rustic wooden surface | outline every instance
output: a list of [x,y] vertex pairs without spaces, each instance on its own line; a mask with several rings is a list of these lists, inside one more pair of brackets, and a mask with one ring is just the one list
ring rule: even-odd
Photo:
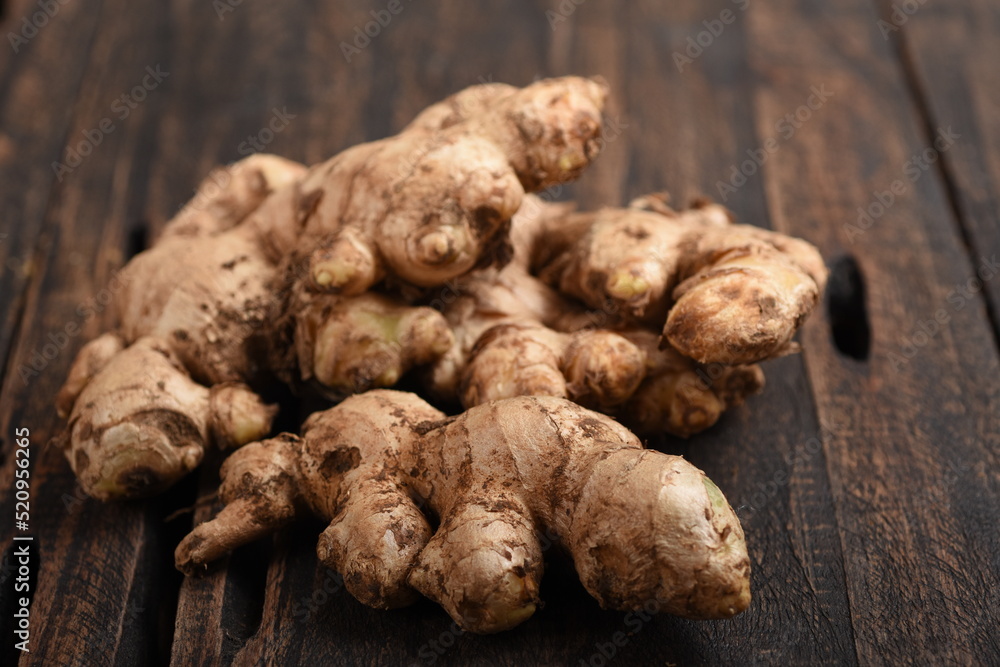
[[[5,362],[0,407],[0,546],[0,664],[160,664],[583,665],[622,664],[1000,664],[1000,366],[997,347],[1000,280],[968,281],[1000,251],[1000,5],[982,0],[771,0],[520,2],[410,2],[348,63],[341,49],[384,3],[124,2],[120,0],[0,1],[0,354]],[[172,568],[172,548],[193,522],[211,515],[212,465],[156,502],[104,506],[83,497],[60,453],[45,445],[60,429],[51,401],[77,348],[113,322],[98,301],[118,268],[170,218],[212,166],[240,158],[240,145],[281,111],[291,119],[265,149],[312,163],[355,143],[391,134],[428,103],[482,79],[517,83],[562,73],[601,74],[613,85],[612,125],[604,155],[580,182],[561,193],[592,207],[667,188],[679,202],[701,194],[721,198],[745,221],[799,235],[816,243],[836,269],[830,297],[800,335],[805,354],[767,364],[767,392],[688,443],[665,444],[708,472],[738,508],[752,553],[754,602],[748,612],[728,622],[691,622],[660,616],[647,621],[599,609],[559,560],[551,565],[542,592],[547,604],[528,624],[496,637],[453,633],[448,616],[428,602],[396,612],[369,611],[343,592],[335,575],[317,566],[313,547],[320,525],[302,522],[272,542],[243,548],[209,577],[185,581]],[[31,654],[14,650],[14,432],[31,431]],[[113,127],[73,171],[58,178],[52,168],[108,117]],[[773,138],[777,149],[734,191],[720,192],[718,184]],[[116,103],[156,67],[170,74],[123,118]],[[723,30],[679,70],[674,58],[707,28]],[[858,210],[886,198],[895,180],[902,188],[859,235]],[[943,131],[958,137],[931,163],[912,163]],[[38,360],[50,343],[61,349],[49,359]]]

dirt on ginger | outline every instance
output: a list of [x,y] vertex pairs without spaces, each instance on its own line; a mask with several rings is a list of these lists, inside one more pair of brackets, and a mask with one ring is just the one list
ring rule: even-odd
[[[126,286],[117,299],[121,325],[113,337],[83,348],[58,399],[60,413],[68,419],[64,451],[87,493],[103,499],[141,497],[163,490],[197,465],[218,430],[204,428],[217,412],[237,422],[221,428],[223,444],[240,445],[268,433],[274,412],[252,393],[276,379],[291,384],[312,383],[334,397],[394,383],[413,366],[428,363],[450,350],[453,335],[440,312],[413,304],[400,293],[428,288],[507,257],[506,230],[525,193],[575,178],[597,154],[607,87],[602,82],[578,77],[542,80],[522,89],[498,84],[477,85],[429,108],[396,136],[351,148],[311,168],[274,156],[257,154],[212,174],[151,247],[125,266]],[[247,408],[228,409],[211,400],[219,385],[236,386]],[[386,288],[381,294],[368,293],[376,285]]]
[[[634,610],[655,599],[662,611],[692,618],[727,618],[744,610],[749,605],[749,564],[742,527],[719,489],[699,470],[681,458],[642,448],[638,439],[614,420],[561,398],[519,397],[484,404],[449,418],[412,393],[374,389],[309,418],[300,438],[288,434],[243,447],[225,461],[220,494],[225,506],[215,518],[196,527],[179,545],[175,554],[178,569],[191,574],[235,548],[276,531],[301,514],[311,512],[330,522],[316,547],[320,561],[343,574],[347,591],[369,607],[390,608],[410,604],[420,593],[439,603],[462,628],[479,633],[502,632],[528,619],[537,608],[544,560],[538,534],[556,535],[571,556],[583,585],[607,609]],[[433,530],[427,513],[440,519]]]
[[789,340],[815,306],[827,273],[817,250],[803,241],[757,228],[731,224],[729,213],[720,206],[703,203],[681,213],[668,208],[662,196],[652,195],[636,200],[629,208],[574,214],[570,206],[529,198],[512,223],[513,260],[501,269],[489,268],[468,274],[460,282],[459,296],[443,309],[457,344],[433,364],[427,382],[432,396],[457,397],[466,408],[488,401],[522,395],[561,396],[622,419],[628,426],[645,435],[668,433],[686,438],[715,424],[724,411],[763,389],[764,376],[755,363],[796,350]]
[[693,208],[679,212],[669,208],[662,196],[651,195],[637,199],[629,208],[574,214],[562,223],[566,228],[587,230],[562,244],[546,243],[533,258],[533,267],[545,282],[595,308],[610,308],[627,320],[662,327],[664,340],[681,353],[700,363],[751,364],[795,350],[791,338],[818,302],[828,274],[818,250],[805,241],[752,226],[731,224],[730,213],[720,206],[698,201]]

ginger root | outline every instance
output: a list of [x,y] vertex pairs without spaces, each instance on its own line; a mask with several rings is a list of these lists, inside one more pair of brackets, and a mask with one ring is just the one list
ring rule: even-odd
[[[286,279],[284,322],[301,333],[304,321],[328,306],[330,297],[360,295],[382,281],[413,288],[430,288],[459,277],[478,267],[503,264],[510,259],[509,224],[527,193],[575,179],[598,154],[607,86],[601,81],[574,77],[541,80],[522,89],[500,84],[475,85],[427,109],[396,136],[351,148],[312,168],[290,192],[279,192],[250,217],[262,236],[272,239],[272,256],[281,259]],[[283,233],[274,223],[292,216],[300,219],[298,235]],[[309,377],[310,353],[297,340],[297,365]],[[288,332],[278,348],[293,349]],[[285,368],[296,366],[286,358]],[[295,375],[285,370],[284,379]]]
[[298,207],[306,216],[295,247],[285,249],[308,273],[308,286],[312,291],[360,294],[388,275],[421,287],[433,287],[467,272],[477,265],[503,259],[506,228],[526,193],[574,180],[598,153],[606,85],[597,80],[569,77],[539,81],[522,89],[500,84],[477,85],[428,108],[397,136],[351,148],[312,169],[298,185]]
[[664,198],[652,195],[636,199],[628,209],[610,209],[569,216],[563,225],[572,229],[585,228],[587,232],[565,243],[538,244],[532,265],[543,280],[594,308],[604,308],[620,314],[623,319],[662,327],[665,340],[680,353],[701,363],[751,364],[792,351],[791,338],[819,300],[828,273],[816,248],[804,241],[752,226],[730,224],[728,211],[717,205],[698,202],[694,208],[679,213],[669,208]]
[[[676,349],[652,329],[661,329],[671,303],[665,286],[675,279],[668,269],[681,263],[683,248],[671,247],[667,241],[677,235],[675,217],[682,219],[689,238],[698,238],[697,229],[729,228],[728,214],[719,206],[707,206],[680,214],[653,213],[637,209],[607,209],[597,214],[573,214],[565,204],[549,204],[531,196],[512,222],[513,260],[500,270],[489,268],[468,274],[457,284],[457,295],[442,309],[456,337],[456,346],[433,364],[429,379],[430,393],[440,397],[457,396],[465,408],[492,400],[522,395],[546,395],[566,398],[617,417],[642,435],[668,433],[685,438],[714,425],[726,408],[735,407],[764,387],[763,372],[756,365],[714,363],[708,368]],[[625,274],[636,277],[635,284],[662,285],[641,295],[633,290],[624,301],[607,296],[600,307],[585,311],[584,305],[560,293],[531,273],[532,267],[561,290],[580,296],[577,287],[597,284],[590,274],[580,279],[586,259],[598,267],[615,266],[610,257],[621,263]],[[784,245],[807,244],[782,237]],[[607,246],[592,240],[600,234]],[[661,259],[672,252],[670,263]],[[620,289],[623,278],[613,281]]]
[[543,395],[567,398],[595,409],[607,410],[624,402],[637,387],[645,373],[645,358],[641,350],[617,333],[599,330],[560,331],[554,326],[559,320],[570,318],[578,309],[528,273],[519,263],[519,254],[515,251],[514,260],[501,270],[487,269],[467,275],[457,286],[458,296],[443,308],[457,344],[433,364],[427,378],[430,393],[442,399],[458,398],[466,408],[495,399],[526,395]]
[[[307,510],[331,521],[317,544],[319,560],[343,574],[347,590],[368,606],[387,608],[408,604],[420,593],[440,603],[461,627],[477,633],[498,632],[518,625],[536,611],[544,560],[538,534],[556,534],[571,556],[584,586],[604,607],[629,611],[656,600],[660,610],[692,618],[725,618],[743,611],[749,604],[749,563],[740,522],[718,488],[700,471],[681,458],[643,449],[637,438],[614,420],[559,398],[520,397],[483,404],[451,419],[412,394],[378,389],[349,399],[308,419],[301,438],[287,435],[242,447],[225,460],[220,494],[225,506],[215,518],[194,528],[174,553],[179,570],[193,574],[232,549],[271,533]],[[427,512],[441,520],[435,531],[428,522]]]
[[259,380],[264,364],[262,333],[275,303],[269,282],[276,272],[259,248],[250,229],[239,222],[274,190],[301,176],[305,168],[275,156],[254,156],[233,167],[216,172],[200,186],[198,195],[168,224],[160,241],[128,263],[119,278],[124,287],[116,294],[120,331],[93,340],[81,349],[57,398],[58,412],[69,420],[62,441],[64,451],[85,492],[101,500],[149,496],[163,490],[199,464],[208,445],[237,446],[266,436],[276,409],[264,405],[247,384]]
[[[397,136],[350,148],[311,169],[275,156],[257,155],[212,173],[151,248],[132,259],[123,271],[117,338],[82,350],[58,399],[59,413],[69,418],[65,449],[87,492],[102,498],[142,496],[156,491],[198,463],[206,446],[240,444],[267,434],[274,411],[248,397],[253,407],[220,405],[237,393],[215,391],[215,386],[239,384],[246,393],[277,378],[291,384],[314,383],[332,397],[394,383],[413,366],[431,362],[451,348],[452,335],[440,313],[389,293],[368,293],[374,285],[428,288],[482,265],[506,260],[506,231],[526,192],[575,178],[598,152],[606,85],[596,80],[568,77],[541,81],[522,89],[496,84],[478,85],[429,108]],[[135,457],[100,452],[103,440],[86,436],[100,425],[118,424],[114,449],[134,447]],[[110,395],[129,395],[130,386],[141,399],[95,412],[95,386]],[[160,354],[145,380],[130,366],[154,353]],[[215,412],[241,423],[205,430],[202,423]],[[147,402],[163,417],[146,424],[149,415],[134,411]],[[178,433],[176,423],[195,425]],[[176,451],[160,447],[170,441]]]
[[61,394],[61,404],[74,403],[63,445],[68,459],[83,489],[92,497],[102,500],[150,496],[168,487],[200,464],[209,441],[223,447],[234,447],[262,438],[269,432],[275,408],[266,405],[243,383],[220,383],[210,389],[192,381],[175,353],[159,338],[145,337],[123,350],[121,341],[112,334],[107,334],[83,347],[74,370],[85,369],[93,374],[74,397]]

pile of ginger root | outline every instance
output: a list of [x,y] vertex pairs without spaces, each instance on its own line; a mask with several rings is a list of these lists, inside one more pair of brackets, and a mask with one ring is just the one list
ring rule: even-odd
[[[749,606],[749,561],[741,524],[721,492],[702,472],[681,458],[644,448],[638,436],[693,436],[764,387],[759,362],[798,350],[792,338],[821,295],[827,272],[817,250],[805,241],[734,222],[726,209],[703,200],[675,211],[659,193],[638,198],[627,207],[584,212],[534,194],[575,179],[599,154],[607,87],[599,78],[543,79],[523,88],[493,83],[470,87],[426,109],[394,137],[354,146],[310,168],[273,155],[255,155],[211,173],[153,246],[125,265],[117,304],[119,327],[82,347],[55,402],[67,425],[59,443],[85,492],[101,501],[142,498],[161,492],[198,467],[210,447],[233,451],[222,464],[218,515],[194,528],[176,549],[176,567],[193,576],[240,545],[265,537],[306,513],[330,522],[317,543],[319,561],[343,574],[348,591],[367,606],[395,609],[424,595],[436,601],[465,629],[485,634],[515,627],[536,610],[544,561],[538,535],[556,535],[588,591],[606,608],[632,610],[655,599],[662,610],[692,618],[727,618]],[[260,396],[276,385],[331,406],[307,417],[298,435],[272,432],[277,411]],[[417,393],[389,389],[404,379]]]

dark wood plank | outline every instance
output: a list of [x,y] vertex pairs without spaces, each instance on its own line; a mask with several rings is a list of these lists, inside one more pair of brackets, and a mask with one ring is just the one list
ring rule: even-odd
[[[227,558],[203,576],[185,578],[180,586],[169,662],[176,666],[195,665],[229,664],[251,635],[259,627],[263,605],[265,579],[270,552],[267,544],[260,543],[239,549],[231,559]],[[199,498],[194,509],[193,520],[196,524],[209,519],[222,507],[217,498],[219,465],[223,457],[220,452],[209,454],[199,475]],[[171,553],[176,545],[170,544]],[[181,522],[188,527],[190,522]]]
[[[861,662],[996,663],[1000,658],[996,637],[1000,563],[993,555],[1000,546],[998,464],[1000,389],[997,354],[981,294],[959,306],[948,297],[955,284],[967,280],[975,270],[961,241],[940,176],[931,169],[907,187],[863,235],[851,245],[847,227],[879,192],[905,176],[906,162],[928,142],[917,110],[910,104],[899,63],[880,33],[874,6],[861,0],[832,4],[803,0],[757,3],[748,15],[748,50],[756,80],[754,104],[759,136],[767,137],[788,113],[795,114],[816,87],[824,86],[834,94],[820,109],[800,112],[803,124],[760,173],[776,228],[815,240],[827,256],[854,255],[865,281],[873,341],[867,363],[840,355],[822,326],[804,330],[805,361],[821,420],[839,426],[823,440],[841,539],[856,651]],[[948,319],[933,332],[935,315]]]
[[629,74],[626,67],[629,55],[628,43],[630,39],[622,13],[613,4],[601,3],[570,13],[540,2],[537,11],[545,12],[547,65],[546,75],[599,75],[605,79],[611,90],[605,115],[604,142],[600,158],[593,163],[578,181],[545,193],[559,199],[576,201],[583,210],[624,203],[629,179],[629,161],[638,129],[633,116],[634,110],[628,107],[626,94],[629,84]]
[[[173,83],[185,94],[170,98],[160,129],[159,152],[154,164],[148,215],[155,231],[190,197],[199,180],[214,166],[240,159],[247,153],[246,137],[257,136],[273,117],[275,109],[294,118],[264,149],[311,164],[364,139],[367,124],[388,125],[392,107],[366,109],[361,102],[372,98],[376,76],[370,63],[349,68],[328,26],[339,25],[344,39],[353,39],[349,26],[359,19],[359,9],[350,23],[334,6],[324,11],[302,5],[264,8],[236,7],[219,18],[212,7],[203,3],[175,3],[171,20],[177,28],[171,54]],[[241,550],[206,577],[184,580],[180,588],[171,657],[172,664],[229,664],[261,623],[267,574],[267,550],[259,545]],[[218,462],[207,462],[200,474],[200,495],[208,498],[218,485]],[[219,508],[208,503],[197,507],[193,519],[202,522]],[[297,429],[299,417],[286,415],[286,428]],[[301,596],[312,593],[309,585],[288,593]],[[268,585],[268,596],[275,597],[281,592]],[[191,516],[177,521],[190,528]],[[275,68],[276,61],[290,64]]]
[[[26,386],[9,354],[21,324],[21,315],[37,297],[38,283],[37,256],[44,218],[55,179],[50,163],[60,158],[72,114],[72,103],[79,87],[97,23],[96,12],[89,15],[82,3],[52,18],[42,31],[25,30],[22,20],[32,12],[32,2],[8,2],[1,25],[6,41],[0,53],[0,202],[5,214],[0,229],[0,361],[3,365],[3,387],[0,392],[0,512],[5,518],[14,516],[13,498],[15,429],[36,425],[12,420],[10,392],[24,393]],[[0,541],[3,551],[3,565],[0,574],[0,632],[13,638],[17,568],[13,558],[12,517],[0,523]],[[0,648],[2,660],[12,663],[19,657],[11,641]],[[36,440],[31,450],[34,459],[38,457],[42,444]],[[21,33],[32,36],[27,44],[20,43]],[[34,298],[28,296],[33,284]],[[37,557],[31,563],[37,570]],[[9,33],[16,35],[12,44]]]
[[[725,623],[686,624],[697,641],[689,650],[669,656],[648,647],[646,655],[684,664],[704,660],[710,663],[738,664],[746,662],[749,649],[759,662],[805,664],[822,662],[848,664],[855,660],[847,601],[843,588],[843,562],[824,455],[816,446],[831,425],[818,422],[801,356],[764,364],[768,385],[764,393],[725,419],[722,425],[691,440],[683,453],[718,483],[740,513],[751,553],[754,602],[746,613]],[[672,3],[669,9],[640,4],[623,16],[622,34],[628,35],[625,101],[631,125],[625,134],[633,149],[625,198],[667,188],[680,206],[699,196],[708,196],[730,207],[740,222],[772,228],[770,206],[761,180],[748,180],[738,197],[719,192],[715,183],[746,157],[744,151],[762,144],[752,105],[755,80],[748,66],[747,26],[751,5],[724,1],[707,3]],[[719,33],[701,53],[688,49],[690,42],[710,37],[708,21]],[[816,314],[805,328],[822,332],[826,326]],[[677,635],[663,632],[651,640],[663,646]]]
[[[261,627],[235,657],[235,664],[316,663],[394,664],[432,661],[436,664],[541,664],[601,660],[601,649],[625,661],[741,664],[752,646],[768,659],[850,661],[854,657],[837,532],[823,455],[811,447],[819,430],[800,359],[789,359],[769,366],[771,386],[765,395],[689,447],[673,443],[720,482],[734,502],[756,503],[743,511],[754,556],[755,606],[733,622],[701,624],[665,617],[647,621],[619,613],[602,612],[577,583],[567,563],[556,561],[545,578],[546,607],[524,626],[497,638],[456,635],[444,613],[429,603],[390,613],[367,610],[339,588],[337,577],[317,564],[313,550],[320,525],[305,523],[284,535],[269,570]],[[727,3],[707,7],[647,8],[624,15],[609,6],[585,4],[552,31],[545,16],[548,5],[495,4],[474,14],[448,4],[435,12],[412,6],[347,68],[331,39],[324,53],[311,53],[294,75],[309,78],[317,66],[333,81],[367,76],[376,69],[388,82],[377,90],[360,81],[351,96],[316,100],[304,121],[315,138],[333,149],[396,130],[423,106],[481,78],[524,84],[536,75],[572,73],[601,74],[611,81],[617,96],[611,113],[620,123],[604,157],[576,187],[564,189],[590,206],[623,202],[627,196],[670,187],[683,199],[708,192],[738,145],[756,143],[752,119],[743,114],[751,99],[745,80],[745,50],[738,25],[726,45],[706,54],[702,71],[664,72],[663,63]],[[217,597],[227,573],[223,568],[204,582],[184,583],[182,609],[188,594],[216,607],[213,618],[225,618],[228,596]],[[375,100],[393,111],[391,124],[368,125],[363,138],[352,125],[321,124],[315,117],[356,119]],[[738,201],[743,218],[766,226],[769,213],[760,184],[753,199]],[[501,32],[515,40],[498,64],[496,50],[475,47]],[[366,20],[366,9],[349,10],[339,24],[350,26]],[[191,636],[181,613],[174,655],[188,655],[176,645]],[[612,645],[617,632],[632,632],[623,648]],[[772,540],[794,520],[797,529],[781,540]],[[428,25],[458,37],[441,41]],[[764,483],[764,498],[755,498],[759,482]],[[187,145],[188,141],[163,141],[164,146]],[[332,128],[341,134],[332,141],[326,138]]]
[[995,330],[1000,337],[1000,281],[990,279],[999,271],[996,256],[1000,247],[1000,121],[996,118],[1000,103],[1000,73],[995,63],[1000,62],[1000,44],[996,39],[1000,26],[1000,8],[996,3],[963,1],[910,6],[896,10],[883,4],[881,30],[901,52],[911,90],[921,110],[930,134],[941,128],[951,127],[961,137],[943,155],[937,166],[945,169],[952,203],[957,210],[974,266],[984,265],[984,283],[966,287],[971,291],[983,291],[987,297]]
[[75,100],[97,24],[99,3],[73,3],[61,8],[38,29],[31,22],[38,7],[33,3],[22,1],[9,4],[0,28],[5,40],[0,51],[0,209],[4,212],[0,229],[0,364],[4,364],[4,372],[17,374],[17,366],[6,367],[9,353],[24,309],[27,287],[37,275],[37,253],[45,215],[56,179],[51,163],[61,160]]
[[[144,160],[150,151],[159,95],[166,94],[167,83],[145,94],[146,99],[133,108],[115,105],[115,100],[143,83],[147,68],[163,64],[165,34],[159,28],[162,17],[154,10],[135,11],[123,3],[66,5],[31,44],[41,62],[31,67],[32,85],[4,101],[19,114],[34,115],[25,126],[24,143],[36,133],[48,154],[24,153],[45,162],[25,172],[52,175],[51,161],[62,158],[62,146],[77,148],[88,135],[101,137],[83,159],[49,194],[49,181],[36,176],[31,183],[13,179],[28,202],[42,196],[46,201],[34,281],[25,301],[23,324],[9,367],[26,365],[49,344],[60,349],[26,384],[16,372],[5,376],[0,422],[5,436],[18,427],[30,427],[32,446],[31,532],[36,556],[32,566],[31,652],[20,657],[24,664],[64,664],[157,663],[169,649],[163,641],[171,624],[174,604],[170,598],[179,578],[171,574],[162,528],[164,504],[101,505],[84,498],[59,450],[45,445],[61,428],[51,403],[79,346],[113,323],[106,305],[114,271],[124,262],[129,228],[143,200]],[[11,516],[11,459],[4,466],[4,516]],[[71,87],[62,80],[78,70],[83,78]],[[40,65],[52,62],[48,80]],[[2,530],[7,537],[13,527],[4,520]],[[72,121],[63,130],[63,113]],[[7,636],[10,614],[3,615]],[[48,144],[58,140],[58,151]]]
[[[613,85],[620,132],[587,177],[559,194],[597,207],[652,190],[670,189],[680,203],[701,193],[716,197],[731,168],[780,132],[775,123],[807,100],[811,87],[825,85],[836,93],[725,201],[744,220],[815,240],[830,258],[853,253],[867,282],[874,345],[868,362],[846,358],[831,341],[829,317],[816,316],[802,334],[807,354],[768,364],[768,391],[691,443],[665,443],[707,471],[740,509],[753,559],[754,605],[730,622],[703,623],[602,612],[577,583],[569,565],[554,555],[542,592],[548,604],[522,627],[494,638],[457,634],[442,611],[427,601],[393,613],[366,609],[343,591],[335,574],[318,565],[314,551],[321,524],[304,520],[267,544],[239,551],[205,578],[183,581],[168,573],[175,540],[192,523],[189,515],[164,524],[165,514],[195,498],[190,484],[153,504],[106,506],[82,500],[58,451],[38,453],[32,506],[41,552],[33,613],[40,627],[35,660],[125,663],[171,659],[176,664],[601,664],[610,652],[624,664],[869,663],[887,658],[996,662],[998,569],[997,545],[998,360],[981,294],[956,307],[948,292],[975,270],[958,232],[965,223],[974,256],[994,248],[996,143],[987,112],[996,100],[969,84],[965,116],[951,110],[981,141],[955,145],[952,171],[961,221],[954,218],[941,174],[931,169],[853,243],[845,227],[927,142],[926,115],[913,107],[894,46],[881,40],[873,7],[858,0],[836,4],[785,0],[772,7],[726,1],[634,4],[584,3],[553,28],[545,14],[559,3],[490,1],[472,9],[454,0],[433,7],[412,3],[348,64],[339,46],[370,19],[370,5],[237,7],[219,17],[211,3],[179,2],[152,12],[110,6],[89,15],[99,36],[93,57],[74,62],[86,74],[78,103],[65,84],[52,90],[71,138],[94,125],[114,97],[135,83],[131,65],[163,59],[171,79],[128,118],[49,200],[49,184],[28,181],[8,198],[49,235],[30,292],[18,282],[26,321],[11,362],[21,361],[84,300],[98,293],[124,258],[130,227],[144,219],[155,232],[178,208],[213,165],[241,157],[240,145],[283,108],[296,118],[265,148],[311,164],[349,145],[393,133],[426,105],[480,79],[525,84],[537,75],[603,74]],[[48,403],[72,356],[68,349],[27,390],[8,372],[3,391],[2,432],[29,424],[36,445],[56,431]],[[680,72],[672,57],[728,8],[735,19]],[[48,137],[34,115],[5,97],[3,128],[31,128],[57,156],[65,140]],[[951,319],[901,363],[902,345],[941,308]],[[18,60],[0,60],[0,87],[31,78]],[[945,67],[928,55],[916,71],[948,92]],[[990,81],[986,61],[960,59],[969,81]],[[954,41],[958,22],[989,15],[979,6],[945,19]],[[199,495],[209,497],[218,475],[210,464],[201,472]],[[62,62],[48,51],[31,55],[35,72]],[[103,317],[89,320],[74,346],[109,324]],[[952,108],[931,95],[937,120]],[[0,480],[9,490],[13,468],[7,459]],[[211,503],[201,503],[195,521],[212,514]],[[0,604],[7,624],[10,599],[5,588]],[[0,136],[0,163],[8,157],[6,134]],[[1,304],[11,323],[21,307]]]

